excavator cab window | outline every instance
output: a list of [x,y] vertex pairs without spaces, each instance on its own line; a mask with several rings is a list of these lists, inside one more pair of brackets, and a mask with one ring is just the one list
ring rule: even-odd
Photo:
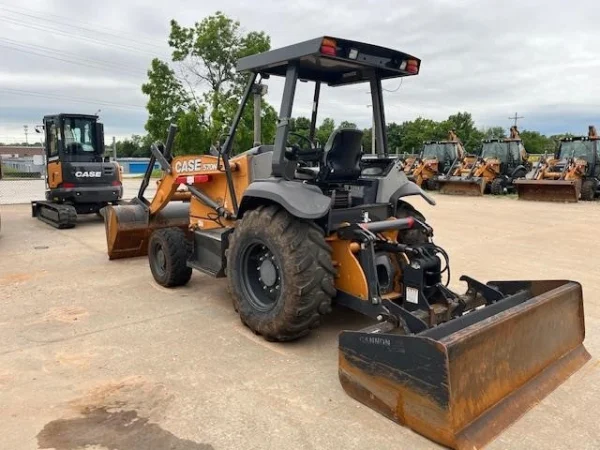
[[594,145],[593,141],[574,140],[561,143],[559,158],[561,159],[567,159],[572,157],[577,159],[578,158],[584,159],[590,163],[594,162],[593,161]]
[[64,144],[65,152],[69,154],[77,154],[82,155],[96,153],[98,149],[94,138],[94,132],[93,121],[89,119],[79,118],[66,118],[64,121],[64,126],[63,130],[64,136]]
[[53,157],[58,155],[59,143],[59,135],[57,127],[55,122],[49,123],[47,140],[48,144],[48,157]]
[[511,161],[511,162],[515,163],[520,161],[521,159],[521,143],[519,142],[509,142],[509,150]]
[[507,143],[499,142],[487,142],[483,144],[483,146],[481,155],[483,159],[490,158],[496,158],[502,162],[502,163],[506,163],[508,159],[507,151]]
[[437,158],[439,161],[452,160],[456,158],[457,152],[456,145],[452,143],[439,143],[435,142],[437,143],[425,144],[423,151],[423,158],[428,159]]

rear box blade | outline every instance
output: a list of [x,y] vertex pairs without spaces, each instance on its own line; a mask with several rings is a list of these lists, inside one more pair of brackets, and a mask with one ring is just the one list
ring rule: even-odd
[[170,203],[153,217],[149,217],[147,208],[140,204],[133,204],[113,206],[107,206],[104,211],[104,216],[108,255],[110,260],[142,256],[147,256],[148,241],[153,231],[160,228],[177,227],[187,230],[189,223],[189,203]]
[[522,200],[539,201],[560,202],[571,203],[578,202],[581,188],[581,180],[529,180],[522,179],[513,181],[517,190],[518,198]]
[[480,177],[468,178],[458,177],[438,178],[439,188],[440,194],[474,196],[483,196],[485,188],[485,179]]
[[520,282],[489,282],[509,296],[493,304],[416,335],[379,334],[362,331],[341,332],[339,346],[339,375],[342,386],[349,395],[387,417],[410,428],[434,441],[454,449],[478,449],[490,441],[579,369],[591,357],[582,344],[585,336],[582,290],[578,283],[570,281],[524,281]]

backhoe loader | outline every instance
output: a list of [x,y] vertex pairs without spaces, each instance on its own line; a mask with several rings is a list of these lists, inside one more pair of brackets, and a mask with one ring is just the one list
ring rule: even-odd
[[519,199],[526,200],[561,202],[593,201],[598,193],[600,174],[600,164],[599,160],[600,146],[600,139],[594,126],[589,126],[588,135],[579,137],[561,139],[559,147],[555,155],[551,158],[543,155],[535,169],[526,176],[515,181]]
[[446,141],[431,141],[425,142],[422,152],[413,164],[412,170],[408,175],[409,180],[413,181],[418,185],[424,187],[429,190],[436,190],[439,188],[437,178],[440,173],[444,174],[451,170],[455,164],[463,159],[465,153],[462,144],[453,130],[451,130]]
[[[404,52],[355,41],[326,36],[240,59],[236,69],[249,77],[226,141],[215,155],[172,155],[176,126],[171,126],[165,144],[151,145],[152,157],[164,171],[153,199],[143,197],[150,177],[148,172],[132,204],[107,207],[105,216],[108,256],[112,259],[147,255],[152,276],[163,287],[185,286],[195,269],[215,277],[226,277],[235,310],[248,328],[270,341],[289,341],[303,337],[316,328],[336,303],[372,318],[375,324],[357,331],[343,330],[339,337],[339,380],[349,396],[436,442],[457,449],[472,449],[487,443],[591,358],[584,347],[583,290],[578,282],[565,280],[479,281],[464,275],[465,293],[451,291],[449,254],[433,240],[433,231],[425,218],[404,199],[417,194],[433,205],[436,201],[405,176],[398,158],[389,158],[381,80],[418,75],[422,61]],[[377,158],[362,159],[362,130],[341,128],[334,131],[321,149],[308,137],[293,136],[302,142],[291,144],[290,122],[298,80],[314,83],[317,98],[323,83],[337,90],[354,83],[368,83],[371,91]],[[271,77],[284,77],[284,86],[274,145],[259,145],[233,157],[233,144],[242,113],[255,83]]]
[[109,161],[104,155],[104,137],[103,124],[99,122],[97,115],[73,114],[46,115],[43,119],[43,130],[45,134],[46,172],[45,177],[46,187],[45,200],[31,201],[32,216],[56,228],[62,229],[76,227],[78,214],[97,214],[106,205],[119,203],[122,198],[123,192],[121,171],[118,163]]
[[515,179],[525,176],[530,166],[527,154],[521,140],[516,126],[512,126],[510,132],[510,137],[506,139],[491,139],[483,141],[480,156],[466,156],[461,163],[453,167],[447,174],[438,176],[441,194],[480,196],[489,193],[495,195],[501,195],[514,190],[513,183]]

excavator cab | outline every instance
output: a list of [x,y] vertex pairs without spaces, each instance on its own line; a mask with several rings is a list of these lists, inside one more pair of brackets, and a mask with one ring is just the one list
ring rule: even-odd
[[94,115],[60,113],[55,115],[48,115],[43,118],[43,131],[45,135],[46,178],[46,190],[45,201],[32,201],[32,216],[37,218],[57,228],[73,228],[76,224],[78,214],[98,213],[105,205],[119,203],[123,194],[121,167],[115,162],[111,162],[105,155],[103,124],[98,121],[98,117]]

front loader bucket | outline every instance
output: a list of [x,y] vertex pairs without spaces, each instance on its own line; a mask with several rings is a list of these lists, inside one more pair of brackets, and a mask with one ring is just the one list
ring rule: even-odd
[[438,178],[439,188],[440,193],[445,194],[454,195],[477,196],[483,196],[486,183],[484,178],[480,177],[465,178],[456,176],[454,177]]
[[490,441],[580,368],[590,357],[583,344],[585,334],[582,290],[578,283],[570,281],[509,281],[487,283],[500,289],[507,297],[438,326],[414,335],[379,333],[368,330],[342,332],[339,341],[339,376],[342,386],[349,395],[392,420],[410,428],[436,442],[454,449],[478,449]]
[[108,255],[110,260],[134,257],[147,255],[148,241],[153,231],[157,229],[171,227],[179,227],[186,230],[189,224],[189,202],[177,203],[171,202],[157,214],[150,218],[146,207],[141,204],[133,204],[113,206],[106,206],[104,216]]
[[532,180],[521,179],[513,181],[517,190],[518,198],[522,200],[559,202],[570,203],[578,202],[581,188],[581,180]]

